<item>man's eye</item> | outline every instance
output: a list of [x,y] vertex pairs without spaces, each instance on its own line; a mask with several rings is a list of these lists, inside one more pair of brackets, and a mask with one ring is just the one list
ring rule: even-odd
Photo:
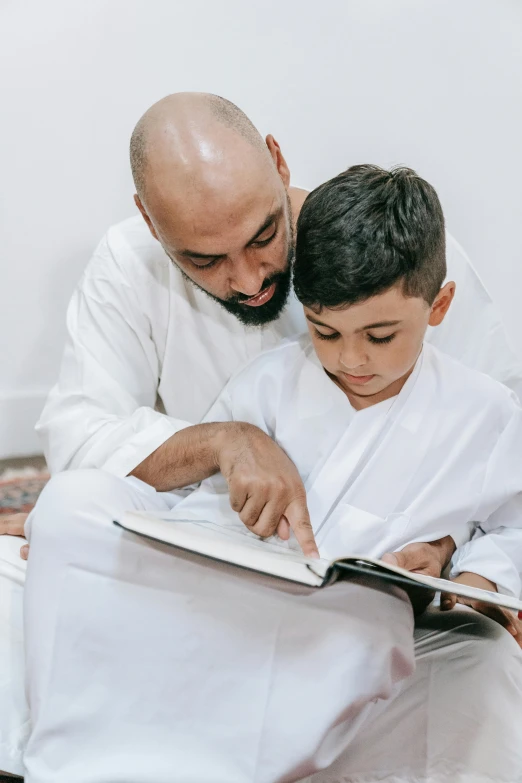
[[277,231],[274,231],[272,235],[266,239],[258,240],[252,242],[250,246],[254,248],[257,248],[264,247],[270,243],[275,238]]
[[324,340],[335,340],[339,338],[339,333],[335,332],[331,334],[324,334],[320,332],[316,329],[314,329],[315,334],[319,339]]
[[379,338],[369,334],[367,336],[370,342],[374,344],[387,344],[391,342],[395,338],[396,334],[394,333],[384,337]]
[[194,261],[191,262],[193,266],[197,268],[198,269],[208,269],[213,267],[217,264],[219,263],[220,259],[213,259],[213,260],[205,264],[201,264],[197,263]]

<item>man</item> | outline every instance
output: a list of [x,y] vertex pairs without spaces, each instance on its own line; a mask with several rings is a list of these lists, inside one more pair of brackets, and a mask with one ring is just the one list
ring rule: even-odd
[[[322,555],[331,559],[355,552],[376,557],[409,543],[449,535],[461,545],[451,569],[458,582],[519,596],[521,580],[513,559],[522,556],[522,410],[512,394],[502,385],[423,344],[427,324],[439,329],[451,304],[456,286],[446,278],[444,222],[436,192],[408,168],[387,172],[371,166],[355,166],[315,190],[304,203],[298,223],[294,286],[305,308],[310,336],[288,341],[254,359],[229,382],[205,418],[208,422],[242,420],[261,428],[287,451],[304,480],[314,532]],[[257,583],[255,597],[247,576],[186,563],[177,551],[155,559],[155,584],[169,585],[169,606],[163,621],[171,632],[127,643],[126,664],[148,683],[121,723],[136,725],[136,712],[145,710],[159,733],[169,724],[180,779],[215,780],[292,780],[323,766],[346,744],[344,756],[319,780],[378,780],[391,772],[403,781],[431,780],[520,780],[522,757],[517,728],[522,720],[522,655],[508,635],[500,633],[492,647],[495,703],[502,704],[501,715],[494,710],[489,688],[478,680],[474,651],[497,626],[463,610],[442,617],[438,609],[419,619],[414,636],[418,660],[417,687],[403,678],[414,639],[396,645],[402,671],[387,668],[387,640],[374,638],[379,622],[371,590],[345,590],[329,623],[315,611],[316,596],[300,596],[289,606],[281,585]],[[225,479],[218,473],[164,514],[166,520],[207,525],[232,548],[245,541],[244,527],[230,507]],[[83,650],[73,656],[81,675],[64,675],[71,691],[96,676],[90,653]],[[106,536],[106,550],[134,547],[133,562],[142,564],[150,543]],[[47,577],[77,581],[62,570],[70,561],[47,550]],[[97,568],[98,548],[92,547],[93,523],[84,522],[91,530],[80,539],[92,552],[81,559],[84,575]],[[509,611],[497,610],[521,646],[520,624]],[[70,726],[80,724],[69,709],[63,745],[80,741]],[[448,743],[448,712],[453,712],[462,741]],[[396,749],[382,749],[382,719],[394,738]],[[370,626],[347,627],[363,604]],[[161,698],[161,720],[155,717],[154,698],[168,679],[168,694]],[[46,731],[60,731],[48,697]],[[63,622],[64,634],[76,635],[85,621]],[[143,582],[137,567],[125,576],[136,588]],[[47,687],[65,695],[59,671]],[[389,699],[379,710],[368,704],[376,693]],[[347,641],[344,651],[333,644],[332,629]],[[397,606],[388,606],[384,627],[397,617]],[[385,688],[388,680],[396,680],[394,699]],[[139,611],[135,601],[127,608],[134,622]],[[480,726],[467,724],[469,715],[481,715]],[[208,701],[201,710],[202,678]],[[154,671],[146,662],[156,648]],[[211,773],[203,760],[207,752],[212,759]],[[40,745],[49,766],[53,757]],[[111,731],[112,746],[122,741]],[[84,632],[84,648],[93,640]],[[83,723],[84,741],[91,735]],[[103,670],[96,685],[103,688]],[[74,615],[75,601],[66,602]]]
[[[68,317],[69,336],[58,386],[53,390],[39,425],[51,471],[96,467],[106,472],[97,480],[70,472],[48,487],[45,500],[51,507],[70,497],[75,509],[106,516],[126,507],[152,507],[170,491],[197,482],[220,469],[228,480],[232,505],[253,531],[267,535],[288,520],[305,552],[315,551],[301,482],[290,460],[264,433],[240,422],[187,426],[200,420],[232,373],[247,360],[305,327],[302,315],[293,298],[284,307],[293,243],[293,224],[306,193],[289,187],[289,172],[277,142],[269,135],[265,145],[242,112],[217,96],[183,94],[166,98],[146,113],[134,131],[130,157],[137,188],[136,202],[146,222],[137,217],[110,230],[96,251],[70,306]],[[472,366],[487,371],[514,388],[522,388],[521,373],[510,352],[491,302],[457,244],[448,240],[448,267],[459,288],[454,310],[432,341]],[[401,561],[408,567],[438,571],[451,553],[438,546],[425,546],[402,553]],[[124,478],[130,474],[158,491],[147,494],[140,485]],[[101,487],[99,499],[93,496],[95,486]],[[7,748],[7,762],[14,766]]]

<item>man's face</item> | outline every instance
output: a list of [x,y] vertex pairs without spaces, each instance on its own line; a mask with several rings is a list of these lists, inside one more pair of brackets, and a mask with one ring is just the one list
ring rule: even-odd
[[305,306],[305,313],[316,353],[327,373],[348,396],[354,407],[364,407],[388,398],[399,392],[414,366],[421,350],[425,332],[430,320],[432,309],[423,298],[405,297],[401,286],[397,285],[382,294],[340,310],[322,309],[319,314]]
[[166,253],[186,277],[246,325],[258,326],[270,322],[279,316],[287,300],[291,284],[291,264],[294,248],[291,208],[287,192],[278,176],[266,178],[253,189],[248,182],[243,189],[214,194],[210,192],[189,200],[171,213],[160,213],[154,221],[153,228]]

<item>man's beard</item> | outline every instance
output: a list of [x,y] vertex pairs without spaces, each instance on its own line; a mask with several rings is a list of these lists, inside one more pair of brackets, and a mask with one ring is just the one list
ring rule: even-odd
[[291,271],[294,251],[291,245],[287,258],[286,269],[264,280],[260,291],[264,291],[275,283],[275,290],[270,300],[264,304],[256,307],[243,303],[250,297],[236,295],[225,300],[220,299],[207,292],[205,293],[219,303],[226,311],[233,315],[244,325],[257,327],[270,323],[279,317],[287,303],[291,286]]
[[220,305],[228,312],[233,315],[244,325],[257,327],[265,325],[277,319],[282,312],[288,300],[292,281],[292,269],[295,250],[295,238],[293,224],[291,201],[287,193],[288,221],[288,249],[285,269],[265,279],[260,289],[259,294],[275,283],[275,290],[270,300],[266,304],[255,307],[243,303],[253,297],[240,294],[234,295],[226,299],[222,299],[209,292],[189,277],[180,266],[176,263],[184,278]]
[[276,287],[271,299],[263,305],[256,307],[241,303],[247,301],[250,297],[236,295],[224,300],[212,294],[195,282],[179,267],[182,274],[188,282],[195,286],[209,297],[220,305],[228,312],[233,315],[244,325],[258,327],[269,323],[278,318],[287,303],[291,286],[291,274],[294,251],[292,245],[288,255],[286,269],[265,279],[259,291],[264,291],[274,283]]
[[287,303],[291,287],[293,257],[294,259],[294,246],[292,234],[290,234],[289,247],[287,255],[287,264],[285,269],[265,279],[261,287],[260,292],[265,290],[275,282],[276,286],[274,293],[271,298],[266,304],[255,307],[243,303],[252,297],[239,294],[224,300],[212,294],[190,278],[179,265],[177,265],[185,279],[223,307],[228,312],[233,315],[244,325],[257,327],[265,325],[273,321],[279,317]]

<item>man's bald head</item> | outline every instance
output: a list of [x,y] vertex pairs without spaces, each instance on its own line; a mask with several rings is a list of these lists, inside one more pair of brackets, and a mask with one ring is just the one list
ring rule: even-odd
[[148,173],[153,175],[152,166],[159,156],[154,154],[162,149],[168,154],[171,164],[190,168],[191,164],[197,168],[209,144],[217,145],[220,139],[225,149],[220,150],[224,158],[231,150],[219,129],[226,128],[253,148],[256,154],[270,158],[266,145],[261,135],[244,112],[232,102],[220,96],[207,93],[178,93],[166,97],[155,104],[141,117],[134,129],[130,143],[130,162],[136,190],[140,198],[144,199]]
[[270,135],[265,142],[245,114],[234,104],[218,96],[200,93],[179,93],[163,99],[150,108],[139,121],[132,135],[130,150],[132,171],[137,191],[136,202],[152,234],[160,242],[168,256],[188,278],[243,322],[253,325],[267,323],[282,311],[290,285],[290,260],[293,253],[293,225],[288,191],[289,172],[278,144]]

